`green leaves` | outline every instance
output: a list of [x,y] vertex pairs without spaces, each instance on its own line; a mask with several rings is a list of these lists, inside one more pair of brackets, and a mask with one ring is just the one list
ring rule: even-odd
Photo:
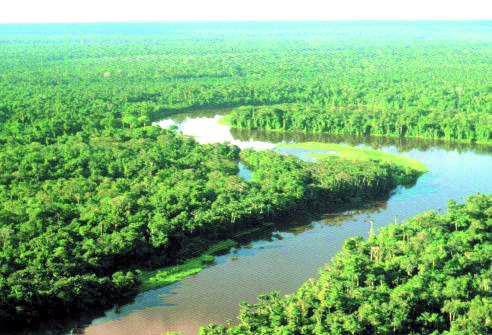
[[324,133],[336,135],[406,137],[430,139],[444,139],[449,141],[468,142],[474,142],[487,144],[492,141],[492,117],[488,114],[469,111],[445,110],[447,111],[435,110],[430,112],[412,108],[396,107],[388,106],[387,109],[372,109],[366,105],[359,104],[342,106],[322,105],[313,104],[309,101],[302,104],[288,104],[269,106],[261,106],[241,107],[233,110],[227,119],[230,125],[235,128],[292,131],[298,131],[310,133]]

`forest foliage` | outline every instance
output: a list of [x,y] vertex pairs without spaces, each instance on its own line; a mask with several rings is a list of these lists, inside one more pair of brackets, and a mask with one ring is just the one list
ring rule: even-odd
[[341,250],[320,273],[319,278],[307,282],[294,294],[283,297],[276,293],[270,293],[259,297],[256,304],[242,304],[238,325],[231,326],[212,325],[201,330],[199,334],[206,335],[339,334],[490,334],[492,330],[491,264],[492,256],[492,195],[476,195],[468,199],[464,205],[450,201],[447,214],[431,212],[422,214],[401,225],[394,224],[384,228],[376,235],[371,235],[368,240],[357,238],[348,239]]
[[442,109],[426,108],[416,105],[395,107],[390,105],[369,107],[365,105],[349,106],[324,106],[291,104],[287,105],[261,106],[252,106],[236,108],[226,119],[232,127],[244,129],[257,129],[281,131],[298,131],[312,133],[327,133],[333,135],[377,136],[404,137],[430,139],[440,139],[451,141],[486,144],[492,144],[492,115],[491,94],[488,98],[488,107],[482,111],[458,110],[450,110],[443,106]]

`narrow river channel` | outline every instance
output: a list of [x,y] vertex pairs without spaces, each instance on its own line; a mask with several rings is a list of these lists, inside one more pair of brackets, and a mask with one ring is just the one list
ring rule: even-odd
[[[457,147],[427,143],[402,142],[381,139],[376,141],[380,150],[408,156],[421,161],[427,165],[429,172],[419,178],[416,184],[410,188],[398,187],[387,200],[371,203],[368,208],[338,213],[330,213],[314,218],[302,218],[289,222],[281,222],[275,231],[253,237],[250,241],[222,256],[217,257],[216,263],[198,274],[172,285],[140,294],[129,304],[116,309],[106,311],[104,315],[81,327],[74,332],[89,335],[160,335],[168,331],[179,331],[186,335],[196,334],[199,327],[212,322],[224,323],[228,320],[234,322],[241,301],[254,302],[259,294],[274,290],[287,294],[294,291],[309,278],[315,278],[319,270],[340,248],[345,238],[368,235],[369,220],[374,221],[376,228],[404,220],[426,210],[444,210],[449,199],[462,201],[471,194],[492,192],[492,149],[461,145]],[[315,141],[334,141],[330,138],[318,135],[274,134],[232,131],[226,126],[219,123],[220,117],[213,112],[178,116],[161,122],[161,126],[168,127],[174,125],[186,135],[192,136],[202,143],[229,142],[245,148],[273,149],[278,142]],[[339,140],[338,142],[349,142],[353,145],[371,145],[371,141]],[[303,152],[293,153],[302,156]]]

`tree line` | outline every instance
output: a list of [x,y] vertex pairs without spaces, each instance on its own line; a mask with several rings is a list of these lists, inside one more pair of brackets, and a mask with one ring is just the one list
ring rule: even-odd
[[297,131],[311,133],[325,133],[333,135],[374,136],[403,137],[464,142],[488,144],[492,143],[492,113],[484,113],[456,111],[452,113],[444,110],[420,110],[415,108],[387,110],[381,109],[369,109],[364,106],[347,106],[338,108],[334,107],[308,105],[290,104],[288,105],[260,106],[246,106],[234,109],[227,118],[232,127],[243,129],[279,130],[284,131]]
[[[328,131],[339,133],[345,124],[355,134],[438,137],[468,141],[490,141],[492,101],[490,97],[491,55],[489,27],[469,22],[461,27],[466,39],[444,22],[439,37],[431,40],[423,40],[405,27],[392,32],[386,25],[366,27],[367,33],[361,38],[359,28],[318,25],[310,28],[300,39],[291,28],[271,30],[258,29],[253,35],[226,29],[210,31],[205,37],[192,28],[178,27],[151,27],[133,35],[109,26],[80,28],[79,32],[48,31],[46,36],[17,34],[8,27],[0,28],[0,121],[0,143],[16,141],[50,141],[57,136],[92,128],[135,127],[148,124],[155,119],[186,108],[286,104],[297,103],[300,110],[311,115],[305,119],[289,109],[293,121],[288,128],[313,132]],[[311,116],[317,111],[323,116],[318,118]]]

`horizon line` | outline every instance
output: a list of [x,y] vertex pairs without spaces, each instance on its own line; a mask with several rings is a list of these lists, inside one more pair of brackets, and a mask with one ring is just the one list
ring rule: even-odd
[[79,24],[150,24],[165,24],[188,23],[290,23],[294,22],[305,23],[336,23],[365,22],[369,23],[384,22],[487,22],[492,21],[492,17],[490,18],[394,18],[354,19],[343,18],[339,19],[311,19],[307,18],[303,19],[209,19],[197,20],[193,19],[173,20],[117,20],[113,21],[109,20],[93,21],[35,21],[27,22],[23,21],[11,22],[0,22],[0,25],[34,25]]

